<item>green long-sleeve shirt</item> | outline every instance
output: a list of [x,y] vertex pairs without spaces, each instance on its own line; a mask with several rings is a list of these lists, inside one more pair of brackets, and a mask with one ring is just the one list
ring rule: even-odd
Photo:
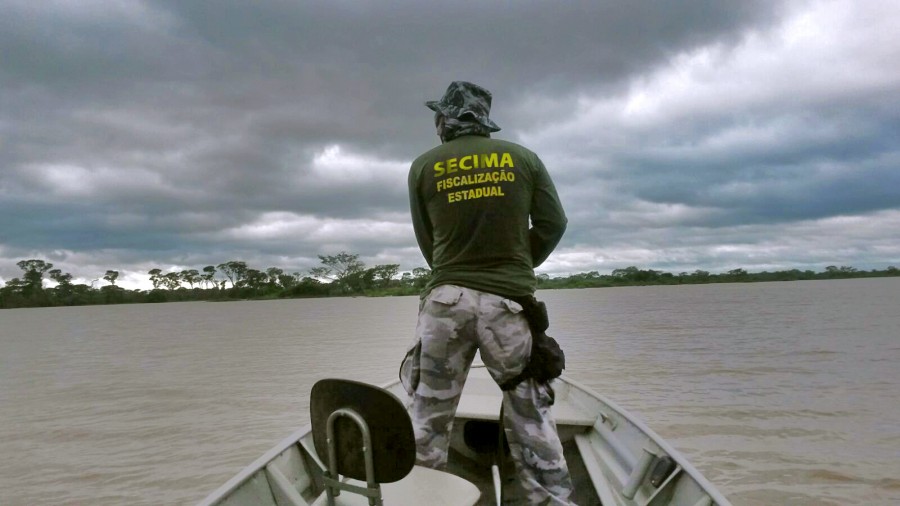
[[564,234],[567,221],[552,180],[540,159],[530,150],[510,142],[472,135],[460,137],[436,147],[417,158],[412,164],[408,180],[412,221],[419,246],[432,271],[432,278],[426,290],[445,284],[454,284],[506,296],[523,296],[533,294],[536,283],[533,269],[546,260]]

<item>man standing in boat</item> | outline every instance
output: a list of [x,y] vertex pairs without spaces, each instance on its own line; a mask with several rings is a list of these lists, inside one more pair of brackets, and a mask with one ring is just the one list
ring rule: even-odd
[[[419,381],[413,387],[411,413],[416,436],[418,464],[440,469],[447,465],[450,431],[461,391],[477,349],[493,379],[500,385],[519,375],[530,358],[532,336],[521,305],[512,299],[532,296],[536,287],[535,269],[550,255],[565,231],[567,221],[551,178],[540,159],[531,151],[514,143],[489,138],[491,133],[501,130],[489,117],[492,96],[488,90],[466,81],[452,82],[441,99],[425,103],[435,112],[434,123],[442,143],[413,161],[408,180],[412,220],[419,246],[433,274],[423,294],[416,331],[421,343]],[[548,386],[528,378],[504,393],[503,424],[525,500],[530,504],[571,504],[572,483],[551,412],[552,394]]]

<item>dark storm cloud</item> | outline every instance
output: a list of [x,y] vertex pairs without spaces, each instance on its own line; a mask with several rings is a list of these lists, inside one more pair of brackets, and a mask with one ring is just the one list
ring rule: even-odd
[[[504,129],[498,137],[526,142],[545,158],[554,173],[572,223],[560,250],[571,257],[628,243],[680,247],[680,227],[703,227],[710,242],[683,253],[700,263],[716,257],[699,250],[715,246],[716,230],[726,227],[764,225],[896,209],[897,96],[894,89],[846,77],[859,74],[879,83],[893,83],[873,70],[886,68],[896,42],[881,27],[890,5],[874,3],[857,14],[834,2],[569,2],[465,3],[277,2],[85,1],[76,3],[5,0],[0,21],[0,209],[6,217],[0,229],[0,278],[16,276],[15,260],[49,254],[76,274],[80,266],[108,260],[118,268],[144,272],[155,263],[191,266],[241,258],[291,269],[315,266],[316,255],[345,249],[361,253],[369,262],[402,263],[405,270],[422,264],[407,219],[405,178],[409,160],[436,142],[424,101],[438,98],[451,79],[470,79],[495,91],[493,116]],[[847,64],[846,52],[836,51],[825,62],[843,76],[834,83],[796,62],[814,60],[771,33],[799,34],[803,52],[804,31],[779,28],[806,15],[842,28],[873,27],[881,48],[870,48],[862,30],[848,35],[847,51],[866,50],[857,67]],[[792,84],[797,71],[813,76],[808,89]],[[667,231],[648,242],[634,227]],[[788,64],[767,68],[766,53]],[[679,82],[679,68],[694,73]]]
[[855,214],[895,208],[900,198],[900,176],[896,170],[900,156],[896,142],[900,135],[900,118],[874,112],[864,117],[809,115],[804,119],[782,118],[787,125],[764,124],[752,129],[761,134],[741,149],[727,143],[723,147],[703,146],[703,135],[682,139],[675,145],[626,154],[617,160],[628,173],[626,177],[635,196],[652,202],[730,209],[734,223],[786,221],[821,218],[839,214]]
[[[581,97],[574,113],[543,129],[526,132],[525,140],[542,148],[552,162],[573,168],[558,178],[567,202],[574,210],[567,239],[572,246],[552,269],[585,269],[588,265],[675,265],[699,267],[803,265],[819,266],[842,261],[880,267],[900,261],[900,251],[895,240],[900,187],[896,169],[900,160],[899,74],[891,63],[899,44],[885,15],[893,10],[889,3],[853,4],[837,2],[795,3],[787,17],[770,27],[746,33],[742,40],[689,49],[648,74],[634,77],[627,90]],[[808,235],[804,241],[789,235],[798,231]]]

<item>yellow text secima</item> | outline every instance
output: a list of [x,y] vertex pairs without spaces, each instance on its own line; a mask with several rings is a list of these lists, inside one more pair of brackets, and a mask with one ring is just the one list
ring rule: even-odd
[[489,154],[474,154],[456,158],[452,158],[442,161],[436,162],[433,167],[435,177],[441,177],[447,174],[453,174],[460,170],[465,171],[475,169],[498,168],[514,168],[512,156],[508,153],[491,153]]

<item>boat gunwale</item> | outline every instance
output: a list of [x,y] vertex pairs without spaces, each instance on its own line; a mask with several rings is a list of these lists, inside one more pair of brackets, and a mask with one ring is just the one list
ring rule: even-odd
[[230,479],[208,495],[195,506],[212,506],[219,503],[222,500],[252,478],[257,472],[265,470],[266,465],[292,446],[296,445],[305,436],[312,431],[311,424],[306,424],[281,441],[271,448],[261,456],[245,467]]
[[567,383],[596,398],[602,403],[615,411],[651,440],[681,467],[710,497],[715,505],[722,506],[731,506],[731,502],[701,473],[678,450],[673,447],[642,421],[628,411],[594,390],[579,382],[564,375],[560,378]]
[[[652,441],[681,467],[713,501],[717,506],[731,506],[731,502],[679,452],[648,426],[634,415],[599,393],[566,375],[562,375],[559,380],[595,398],[601,403],[616,412]],[[267,464],[292,446],[299,444],[301,439],[309,434],[312,430],[311,424],[308,423],[292,433],[240,471],[234,476],[203,499],[197,506],[213,506],[236,490],[260,471],[264,471]],[[384,389],[389,390],[396,387],[401,382],[397,379],[380,385]]]

